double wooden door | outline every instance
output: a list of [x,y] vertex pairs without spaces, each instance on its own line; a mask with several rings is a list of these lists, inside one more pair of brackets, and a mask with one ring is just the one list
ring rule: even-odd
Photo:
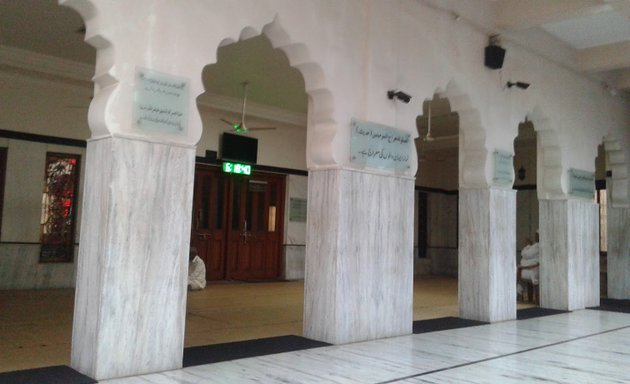
[[267,280],[279,278],[282,247],[285,179],[283,175],[260,173],[254,173],[250,176],[226,174],[216,167],[201,165],[197,165],[196,170],[192,221],[191,244],[196,247],[206,266],[207,280]]

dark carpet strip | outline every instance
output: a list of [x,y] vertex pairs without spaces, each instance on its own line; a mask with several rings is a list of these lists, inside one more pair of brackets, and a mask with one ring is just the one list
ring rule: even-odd
[[184,348],[183,366],[187,367],[232,360],[301,350],[327,346],[332,345],[326,343],[292,335],[251,340],[195,347]]
[[456,317],[445,317],[441,318],[413,321],[413,333],[416,334],[439,331],[474,326],[485,325],[490,323],[464,319]]
[[97,383],[97,381],[78,372],[67,366],[54,366],[42,368],[32,369],[0,373],[0,383],[5,384],[86,384]]
[[587,309],[590,309],[609,311],[625,313],[630,313],[630,300],[609,299],[605,298],[600,298],[600,306],[596,307],[591,307]]
[[543,308],[537,307],[528,308],[517,310],[517,319],[520,320],[535,318],[540,317],[553,315],[565,313],[568,313],[568,311]]

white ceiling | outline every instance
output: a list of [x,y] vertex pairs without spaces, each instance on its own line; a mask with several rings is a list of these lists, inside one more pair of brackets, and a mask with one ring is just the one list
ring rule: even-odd
[[622,13],[609,10],[591,14],[587,16],[550,23],[542,24],[542,28],[566,43],[576,50],[591,48],[598,46],[622,42],[628,40],[630,35],[630,19]]
[[[497,32],[520,43],[536,53],[546,57],[594,79],[601,81],[604,87],[614,93],[624,92],[628,94],[630,90],[630,0],[497,0]],[[556,48],[542,45],[540,41],[549,37],[563,45]]]

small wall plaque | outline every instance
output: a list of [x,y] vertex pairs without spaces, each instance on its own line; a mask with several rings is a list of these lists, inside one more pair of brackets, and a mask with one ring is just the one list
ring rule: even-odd
[[289,221],[294,222],[306,222],[307,210],[307,200],[305,199],[294,198],[290,198],[289,211]]
[[512,186],[514,181],[513,176],[514,172],[513,167],[513,155],[508,152],[496,150],[493,154],[494,160],[494,173],[493,180],[494,184],[504,186]]
[[569,194],[574,196],[592,199],[594,199],[595,193],[595,173],[587,171],[573,169],[569,169]]
[[187,79],[140,68],[136,68],[133,113],[134,125],[141,129],[149,131],[157,131],[175,134],[185,134],[187,129],[187,120],[189,96],[189,84]]
[[351,126],[351,162],[357,164],[371,167],[401,170],[407,170],[411,168],[411,156],[413,147],[410,134],[404,131],[391,127],[369,122],[352,119]]

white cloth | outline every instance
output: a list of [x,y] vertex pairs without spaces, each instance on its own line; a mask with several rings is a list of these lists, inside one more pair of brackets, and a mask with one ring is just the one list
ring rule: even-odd
[[521,278],[524,280],[530,280],[534,285],[538,285],[539,281],[539,268],[537,265],[539,264],[539,243],[533,243],[535,244],[525,246],[520,253],[522,257],[520,263],[520,267],[529,267],[535,266],[537,267],[533,268],[522,269],[521,274]]
[[199,256],[195,256],[191,262],[189,262],[188,287],[192,290],[200,290],[206,288],[206,270],[205,265],[203,261]]

